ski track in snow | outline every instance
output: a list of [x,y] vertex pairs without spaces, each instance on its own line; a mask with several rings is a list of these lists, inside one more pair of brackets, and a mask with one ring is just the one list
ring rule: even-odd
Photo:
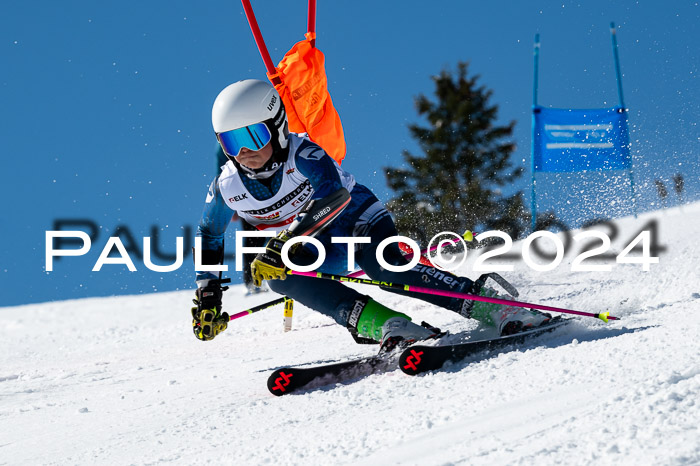
[[[700,203],[617,223],[626,242],[650,218],[659,218],[659,240],[669,248],[649,273],[634,264],[614,264],[612,272],[569,272],[572,254],[553,272],[538,273],[519,265],[513,273],[502,273],[520,289],[523,300],[595,312],[607,310],[623,319],[607,324],[588,318],[504,352],[475,356],[433,373],[410,378],[397,370],[279,398],[269,395],[265,382],[271,370],[282,365],[325,362],[374,353],[376,346],[356,346],[344,328],[296,303],[293,332],[283,334],[281,306],[233,321],[226,332],[212,342],[198,342],[191,334],[189,312],[192,291],[78,300],[0,308],[0,320],[5,330],[0,341],[0,464],[179,463],[209,462],[235,464],[541,464],[700,464],[700,342],[700,282],[697,271],[700,260]],[[432,324],[478,338],[493,332],[441,309],[372,288],[359,287],[382,302]],[[242,286],[234,286],[225,294],[224,308],[231,312],[274,298],[270,293],[245,298]],[[475,278],[470,259],[462,273]]]

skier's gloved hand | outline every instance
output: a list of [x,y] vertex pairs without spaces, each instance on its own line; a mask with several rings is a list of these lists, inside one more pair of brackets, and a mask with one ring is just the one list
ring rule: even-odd
[[229,321],[229,317],[227,313],[221,312],[222,292],[229,287],[221,287],[221,282],[218,280],[210,280],[196,290],[196,298],[192,301],[198,306],[191,308],[193,331],[196,337],[203,341],[211,340],[226,329]]
[[[265,252],[258,254],[251,264],[251,269],[254,286],[261,286],[263,280],[285,279],[287,269],[282,260],[281,251],[284,245],[292,236],[288,230],[284,230],[278,234],[276,238],[271,238],[267,244]],[[296,250],[300,243],[296,243],[290,250],[290,256]]]

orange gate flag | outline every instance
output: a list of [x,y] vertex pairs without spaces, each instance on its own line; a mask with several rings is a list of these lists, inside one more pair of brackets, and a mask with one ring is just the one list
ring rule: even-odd
[[316,37],[315,33],[306,33],[306,39],[295,44],[278,65],[274,74],[266,74],[282,98],[287,112],[290,131],[297,133],[307,132],[310,138],[335,160],[340,164],[345,157],[346,147],[342,125],[338,114],[333,105],[327,87],[327,81],[324,64],[325,60],[323,53],[311,44]]

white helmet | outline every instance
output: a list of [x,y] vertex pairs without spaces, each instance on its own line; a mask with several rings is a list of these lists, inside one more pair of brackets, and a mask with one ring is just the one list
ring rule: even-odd
[[[258,123],[265,123],[271,135],[271,141],[276,152],[287,147],[288,126],[285,109],[280,96],[273,86],[263,81],[250,79],[236,82],[228,86],[219,93],[213,105],[212,112],[212,124],[216,135]],[[226,154],[233,157],[238,154]]]

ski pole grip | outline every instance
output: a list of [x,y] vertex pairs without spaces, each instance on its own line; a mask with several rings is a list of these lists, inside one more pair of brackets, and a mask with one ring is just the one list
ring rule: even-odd
[[284,315],[284,332],[292,331],[292,326],[293,310],[294,300],[289,298],[285,298]]

